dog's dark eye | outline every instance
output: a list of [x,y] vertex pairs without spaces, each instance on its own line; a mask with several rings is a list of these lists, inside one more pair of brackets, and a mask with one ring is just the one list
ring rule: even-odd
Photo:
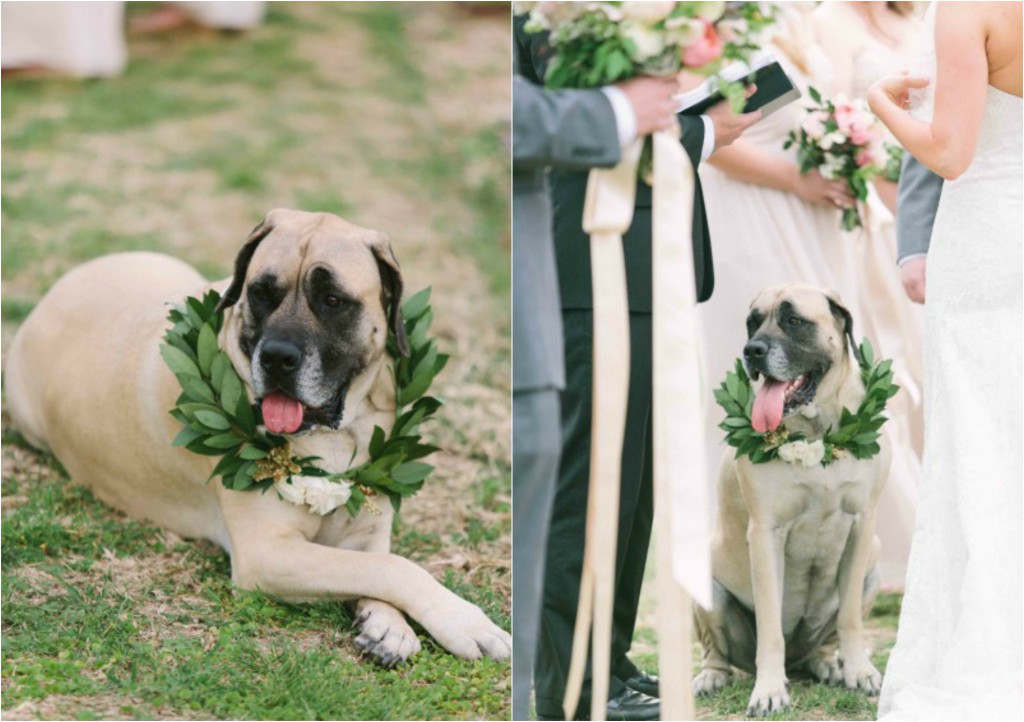
[[328,307],[332,308],[336,307],[340,305],[342,301],[338,296],[333,295],[329,295],[324,298],[324,304]]
[[793,327],[798,327],[804,324],[806,322],[802,319],[797,317],[790,317],[787,321],[788,324]]

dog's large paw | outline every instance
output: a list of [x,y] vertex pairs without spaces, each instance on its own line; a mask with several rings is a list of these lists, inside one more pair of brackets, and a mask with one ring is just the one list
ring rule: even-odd
[[823,654],[811,662],[808,666],[809,671],[821,682],[828,685],[838,685],[844,683],[843,674],[841,665],[836,652],[832,651],[831,653]]
[[848,689],[865,693],[870,696],[878,695],[881,689],[882,677],[866,655],[859,655],[852,661],[844,658],[842,668],[843,682]]
[[354,641],[355,646],[364,654],[383,667],[389,669],[405,662],[421,648],[421,644],[402,613],[387,603],[376,600],[362,599],[356,605],[356,623],[360,628],[360,633]]
[[455,596],[458,603],[444,613],[438,621],[420,620],[432,635],[443,647],[456,656],[468,659],[478,659],[486,656],[497,659],[506,659],[510,657],[512,644],[511,637],[508,633],[493,623],[478,607]]
[[716,694],[731,682],[732,678],[731,672],[725,671],[718,669],[709,668],[702,670],[693,681],[692,687],[694,696],[710,696]]
[[790,699],[786,687],[786,682],[784,677],[777,679],[764,679],[759,675],[756,681],[746,712],[747,716],[765,716],[790,708]]

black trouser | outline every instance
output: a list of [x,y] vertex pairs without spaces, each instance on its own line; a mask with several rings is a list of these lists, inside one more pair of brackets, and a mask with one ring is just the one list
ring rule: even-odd
[[[538,658],[534,674],[538,715],[550,718],[561,718],[576,615],[584,548],[591,444],[593,315],[591,310],[563,310],[567,384],[562,397],[562,454],[548,540]],[[651,532],[653,509],[650,424],[652,388],[651,314],[630,313],[631,352],[629,400],[623,450],[612,649],[611,696],[623,690],[622,680],[637,671],[626,657],[631,644]],[[590,673],[588,664],[579,714],[589,715]]]

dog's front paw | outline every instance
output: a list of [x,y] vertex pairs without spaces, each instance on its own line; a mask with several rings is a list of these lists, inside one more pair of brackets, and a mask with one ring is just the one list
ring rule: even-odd
[[421,644],[402,613],[390,605],[377,600],[363,599],[357,603],[355,623],[360,627],[360,633],[354,641],[355,646],[364,654],[383,667],[389,669],[405,662],[421,648]]
[[731,672],[718,669],[708,668],[701,671],[693,681],[692,687],[694,696],[710,696],[716,694],[731,682],[732,678]]
[[859,655],[854,661],[843,659],[842,669],[843,681],[848,689],[865,693],[870,696],[878,695],[881,688],[882,676],[865,655]]
[[433,620],[420,620],[436,640],[451,653],[466,659],[478,659],[486,656],[497,659],[508,659],[511,655],[511,635],[493,623],[478,607],[455,596],[457,603]]
[[758,675],[746,712],[747,716],[765,716],[790,708],[790,699],[786,687],[786,681],[784,677],[777,679],[764,679]]

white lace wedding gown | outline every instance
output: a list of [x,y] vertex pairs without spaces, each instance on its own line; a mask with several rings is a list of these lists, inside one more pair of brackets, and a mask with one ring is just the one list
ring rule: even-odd
[[925,340],[925,447],[924,472],[897,640],[887,668],[879,708],[880,720],[1024,720],[1022,693],[1022,626],[1024,589],[1022,535],[1022,407],[1022,265],[1024,185],[1022,178],[1022,99],[989,86],[979,143],[969,169],[959,178],[944,185],[929,252]]

